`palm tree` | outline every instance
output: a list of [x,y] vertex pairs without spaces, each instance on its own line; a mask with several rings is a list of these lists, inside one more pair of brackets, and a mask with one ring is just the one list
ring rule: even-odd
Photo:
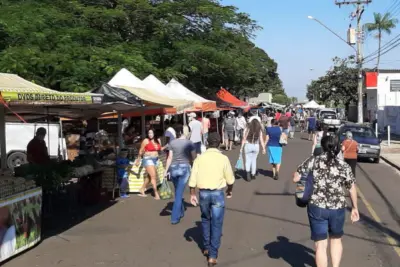
[[392,17],[390,13],[388,12],[383,15],[380,13],[374,13],[374,22],[372,23],[366,23],[364,26],[368,33],[369,32],[377,32],[376,38],[378,38],[378,50],[377,65],[377,69],[379,69],[380,60],[381,52],[381,48],[382,34],[385,33],[389,35],[391,34],[391,30],[396,27],[397,22],[398,24],[398,19]]

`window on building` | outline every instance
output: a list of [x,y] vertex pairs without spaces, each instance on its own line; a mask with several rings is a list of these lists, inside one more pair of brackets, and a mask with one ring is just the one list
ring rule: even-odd
[[391,80],[390,83],[390,91],[395,92],[396,92],[400,91],[400,80]]

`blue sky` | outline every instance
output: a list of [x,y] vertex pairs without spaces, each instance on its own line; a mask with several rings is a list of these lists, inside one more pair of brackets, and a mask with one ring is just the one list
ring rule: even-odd
[[[292,0],[284,1],[262,0],[222,0],[223,4],[237,6],[240,11],[248,13],[264,29],[257,33],[255,41],[256,45],[264,49],[278,64],[278,71],[287,94],[305,100],[306,86],[311,80],[323,75],[332,65],[332,60],[335,56],[344,57],[354,54],[353,50],[331,33],[314,21],[307,19],[309,15],[317,18],[340,35],[345,39],[350,20],[349,15],[356,9],[352,6],[344,6],[340,8],[334,4],[335,0]],[[373,3],[366,6],[362,23],[373,22],[373,12],[386,12],[395,0],[373,0]],[[381,58],[381,68],[400,68],[400,46]],[[367,36],[364,46],[364,54],[367,55],[377,50],[377,40],[372,36]],[[400,33],[400,25],[393,31],[391,36],[383,36],[383,43],[387,42]],[[400,16],[400,3],[399,8],[390,10]]]

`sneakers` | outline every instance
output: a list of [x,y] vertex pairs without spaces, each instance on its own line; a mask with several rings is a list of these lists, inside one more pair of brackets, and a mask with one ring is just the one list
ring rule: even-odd
[[130,197],[128,194],[124,193],[125,194],[121,194],[120,197],[121,199],[125,199]]
[[278,180],[279,178],[279,173],[276,173],[273,178],[274,180]]

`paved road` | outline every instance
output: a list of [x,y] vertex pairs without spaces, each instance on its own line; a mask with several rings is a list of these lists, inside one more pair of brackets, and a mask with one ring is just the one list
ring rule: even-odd
[[[198,247],[200,242],[199,215],[199,208],[188,207],[186,216],[180,224],[173,226],[169,224],[168,209],[171,205],[165,201],[156,201],[133,196],[129,199],[118,203],[77,225],[57,235],[48,238],[35,248],[5,264],[5,267],[33,266],[48,267],[58,266],[63,267],[124,266],[194,267],[207,265]],[[310,154],[310,142],[300,139],[293,139],[284,151],[284,159],[279,182],[271,179],[266,156],[260,155],[258,162],[260,170],[257,180],[250,183],[238,179],[234,189],[234,197],[227,201],[227,210],[224,227],[224,233],[218,266],[255,266],[292,267],[315,266],[313,245],[309,238],[309,229],[305,210],[295,206],[293,194],[294,188],[290,180],[295,167]],[[400,259],[390,242],[400,240],[399,218],[396,203],[400,203],[399,184],[400,176],[388,166],[384,164],[360,163],[357,176],[360,189],[368,203],[367,207],[360,199],[360,210],[363,222],[352,225],[348,217],[346,224],[344,241],[345,251],[342,266],[385,267],[400,266]],[[228,153],[234,164],[237,157],[238,150]],[[374,217],[370,215],[371,209]]]

